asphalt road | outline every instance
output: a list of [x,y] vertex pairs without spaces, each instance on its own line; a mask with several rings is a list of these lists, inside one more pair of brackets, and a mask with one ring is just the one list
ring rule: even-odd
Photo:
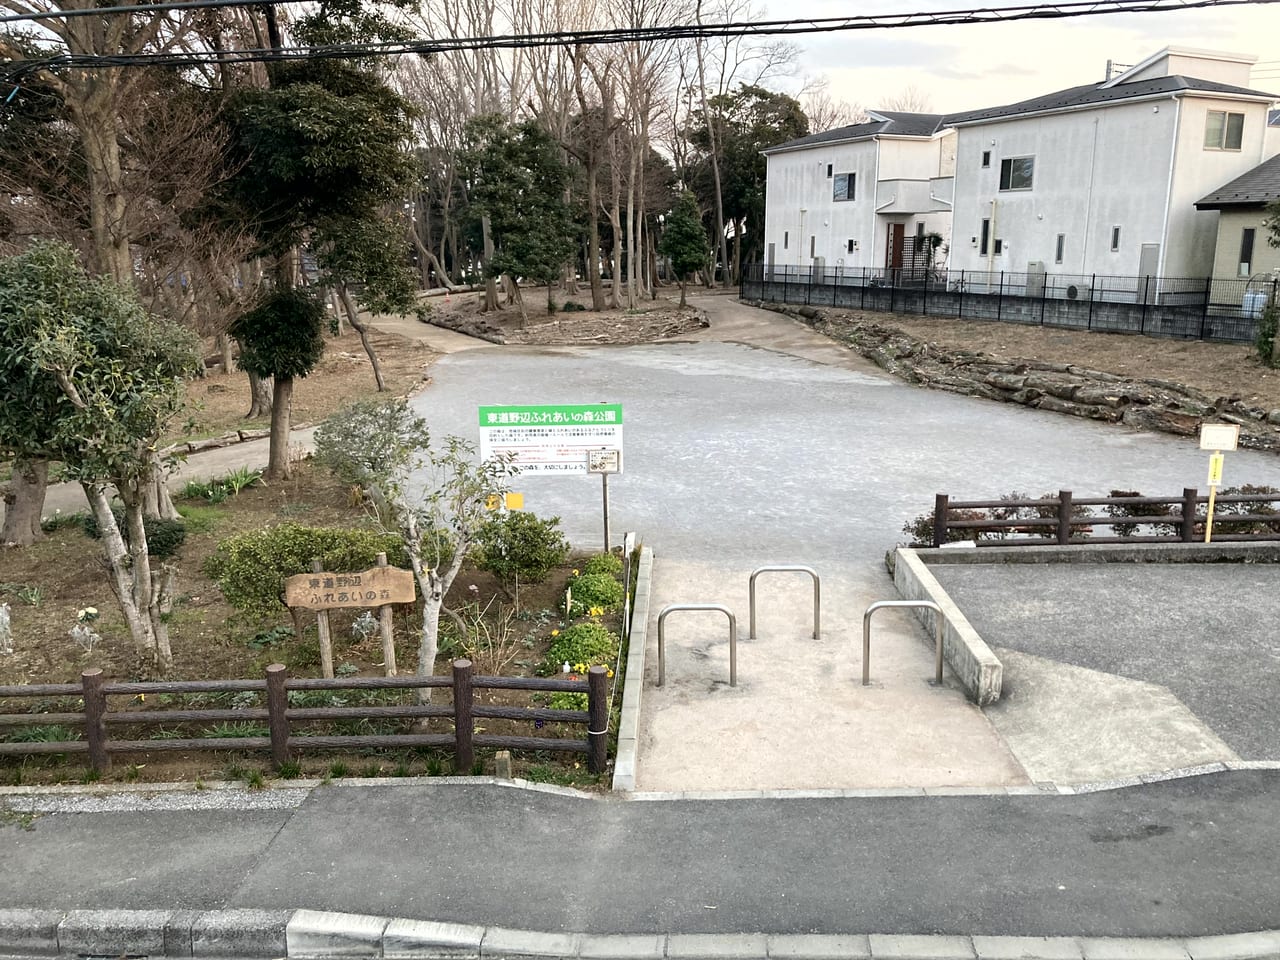
[[1280,772],[1219,774],[1080,796],[605,801],[473,785],[440,783],[315,787],[297,809],[207,810],[48,814],[30,829],[0,828],[0,901],[10,907],[77,908],[307,908],[540,929],[591,932],[922,933],[1128,936],[1200,935],[1280,928],[1280,818]]

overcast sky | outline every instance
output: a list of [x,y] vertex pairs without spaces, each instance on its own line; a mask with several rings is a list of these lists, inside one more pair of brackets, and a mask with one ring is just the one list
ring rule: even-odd
[[[1280,94],[1280,3],[1192,10],[1097,16],[1058,20],[863,31],[797,37],[802,72],[829,77],[831,95],[872,109],[912,85],[926,95],[934,112],[952,112],[1013,102],[1075,85],[1104,80],[1107,59],[1130,65],[1169,45],[1256,55],[1253,88]],[[854,5],[847,0],[768,0],[768,18],[825,17],[956,8],[981,4],[929,0],[865,0]]]

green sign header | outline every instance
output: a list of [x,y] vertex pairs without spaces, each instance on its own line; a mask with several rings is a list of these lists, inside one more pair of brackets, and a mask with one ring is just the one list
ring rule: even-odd
[[483,428],[537,426],[621,425],[623,421],[622,404],[568,404],[505,406],[480,406],[479,411],[479,425]]

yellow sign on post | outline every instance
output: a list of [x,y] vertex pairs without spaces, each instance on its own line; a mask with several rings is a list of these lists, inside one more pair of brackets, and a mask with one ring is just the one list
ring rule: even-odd
[[1207,482],[1209,487],[1213,488],[1221,485],[1223,468],[1225,457],[1223,453],[1216,452],[1210,456],[1208,479]]
[[1217,488],[1221,485],[1224,462],[1223,450],[1233,451],[1237,449],[1240,427],[1235,424],[1206,424],[1201,425],[1200,440],[1200,448],[1214,451],[1210,458],[1208,479],[1209,493],[1207,508],[1204,543],[1211,543],[1216,493]]

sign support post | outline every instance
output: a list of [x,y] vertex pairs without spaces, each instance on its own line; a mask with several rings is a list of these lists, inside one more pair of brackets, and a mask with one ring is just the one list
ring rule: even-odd
[[603,534],[604,552],[608,553],[610,548],[609,494],[608,485],[608,473],[602,473],[603,523]]
[[608,553],[611,549],[608,478],[609,474],[621,472],[621,457],[619,449],[603,448],[588,451],[586,461],[587,471],[592,474],[599,473],[602,478],[602,497],[604,540],[604,552]]
[[1239,434],[1239,426],[1235,424],[1202,424],[1200,436],[1200,448],[1213,451],[1210,457],[1208,478],[1209,494],[1207,509],[1204,544],[1211,543],[1217,489],[1221,484],[1224,461],[1224,451],[1233,451],[1237,449]]

